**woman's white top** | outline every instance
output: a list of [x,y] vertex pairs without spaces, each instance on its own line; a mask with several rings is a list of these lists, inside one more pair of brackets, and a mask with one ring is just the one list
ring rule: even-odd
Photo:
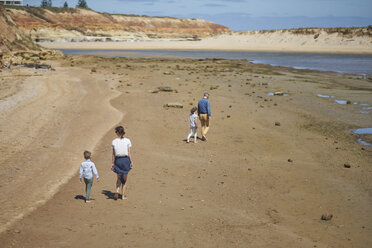
[[126,138],[117,138],[112,141],[112,147],[113,147],[115,152],[115,156],[119,156],[120,157],[124,156],[128,156],[128,151],[131,146],[132,146],[131,143],[130,139]]

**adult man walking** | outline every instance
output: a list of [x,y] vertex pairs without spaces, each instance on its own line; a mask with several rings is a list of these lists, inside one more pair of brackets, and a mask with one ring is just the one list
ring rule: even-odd
[[198,103],[198,114],[201,124],[202,140],[206,141],[207,140],[206,135],[209,129],[211,116],[210,105],[209,98],[209,94],[206,92],[204,92],[204,96],[203,97]]

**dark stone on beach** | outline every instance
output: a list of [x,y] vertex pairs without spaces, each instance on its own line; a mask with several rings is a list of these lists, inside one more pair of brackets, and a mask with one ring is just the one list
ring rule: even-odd
[[163,107],[168,108],[183,108],[183,105],[180,103],[174,102],[176,103],[168,103],[163,106]]
[[158,91],[165,92],[173,92],[174,91],[171,87],[167,86],[161,86],[157,87]]
[[288,163],[289,161],[290,163],[294,161],[292,159],[288,159]]
[[321,217],[321,220],[328,221],[329,221],[333,218],[333,214],[325,213],[327,214],[323,214]]
[[351,165],[347,163],[345,163],[344,166],[346,168],[351,168]]
[[[28,68],[43,69],[51,69],[53,68],[49,65],[40,64],[32,63],[27,63],[23,64],[23,66]],[[70,65],[73,66],[73,64]]]
[[92,68],[91,71],[92,72],[97,72],[96,68]]
[[275,126],[281,126],[281,123],[279,122],[275,122]]
[[232,116],[228,115],[225,117],[229,118]]

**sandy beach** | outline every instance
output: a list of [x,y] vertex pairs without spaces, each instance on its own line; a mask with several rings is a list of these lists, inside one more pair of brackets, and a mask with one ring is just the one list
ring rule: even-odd
[[296,34],[291,33],[290,30],[277,30],[279,31],[267,32],[251,31],[239,33],[239,32],[223,34],[209,37],[202,38],[194,41],[178,41],[142,39],[134,39],[131,41],[123,42],[41,42],[40,45],[52,49],[114,49],[118,50],[123,49],[133,50],[137,49],[188,50],[205,50],[228,51],[244,51],[267,52],[299,52],[322,53],[364,54],[372,54],[372,46],[371,37],[365,36],[344,37],[337,34],[328,34],[324,31],[320,31],[318,38],[314,39],[314,35]]
[[[334,73],[292,69],[255,64],[244,61],[158,58],[143,59],[127,58],[105,58],[85,56],[65,56],[48,61],[54,70],[34,69],[15,67],[0,72],[0,176],[0,242],[2,247],[273,247],[369,247],[372,242],[372,148],[356,142],[359,137],[348,130],[372,127],[371,113],[360,113],[364,107],[372,106],[372,81]],[[111,169],[111,142],[115,137],[113,129],[117,124],[126,127],[126,136],[131,139],[134,167],[129,176],[126,200],[114,200],[115,176]],[[204,89],[210,93],[212,120],[207,142],[186,143],[189,111],[202,96]],[[78,171],[85,149],[91,150],[101,178],[100,182],[94,181],[91,196],[93,200],[88,204],[84,203],[84,188],[78,179]],[[165,103],[181,103],[184,108],[166,108]],[[161,86],[171,86],[172,92],[156,91]],[[323,214],[332,214],[333,218],[327,222],[320,219]],[[362,140],[372,143],[372,135],[363,135]],[[352,104],[336,104],[335,99],[347,100]],[[275,92],[282,92],[288,95],[269,95]]]

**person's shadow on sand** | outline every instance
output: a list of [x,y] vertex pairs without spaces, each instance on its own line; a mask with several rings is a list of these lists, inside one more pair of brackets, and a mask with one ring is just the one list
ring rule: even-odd
[[82,195],[77,195],[76,194],[75,199],[80,200],[84,200],[85,202],[85,197]]
[[[103,190],[102,193],[103,194],[108,198],[105,199],[111,199],[116,200],[114,198],[115,192],[112,192],[108,190]],[[122,195],[119,195],[119,199],[121,196]]]
[[[197,136],[197,140],[204,141],[202,138],[198,137]],[[194,143],[194,140],[192,139],[190,139],[190,143]],[[183,139],[183,142],[187,143],[187,139]]]

